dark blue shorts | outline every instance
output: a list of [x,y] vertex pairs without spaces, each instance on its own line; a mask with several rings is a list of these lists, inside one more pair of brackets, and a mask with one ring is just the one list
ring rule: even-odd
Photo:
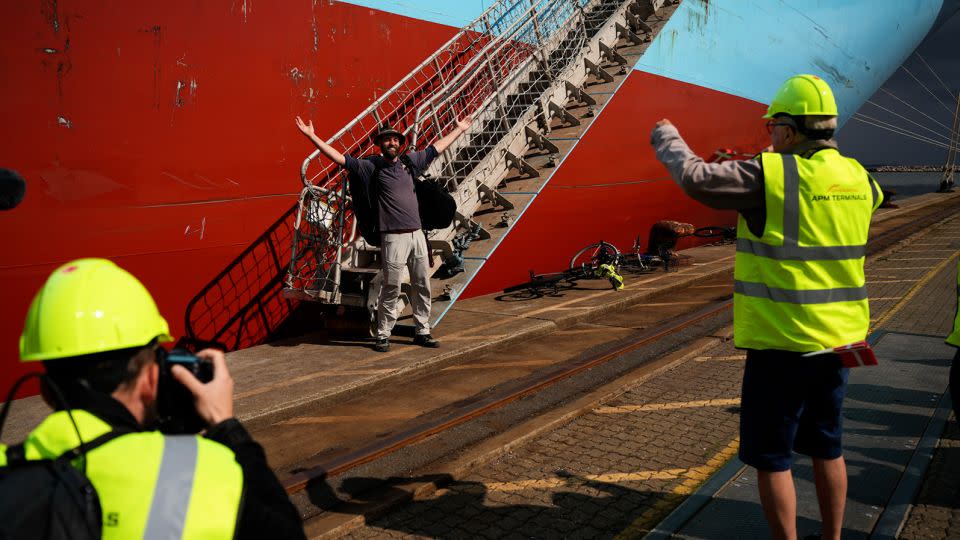
[[842,404],[845,394],[849,370],[842,367],[835,354],[803,359],[799,353],[770,350],[748,350],[742,388],[739,457],[745,463],[764,471],[783,471],[791,469],[794,451],[819,459],[834,459],[841,456]]

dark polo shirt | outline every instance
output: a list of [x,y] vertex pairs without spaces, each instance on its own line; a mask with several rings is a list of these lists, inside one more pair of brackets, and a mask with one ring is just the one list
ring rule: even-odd
[[[414,189],[414,181],[410,173],[399,159],[391,165],[381,156],[372,156],[361,159],[345,156],[345,168],[359,178],[369,187],[374,178],[378,165],[380,168],[378,190],[379,229],[383,232],[410,230],[417,230],[421,228],[417,199]],[[431,144],[423,151],[406,153],[410,160],[419,171],[424,171],[439,154]]]

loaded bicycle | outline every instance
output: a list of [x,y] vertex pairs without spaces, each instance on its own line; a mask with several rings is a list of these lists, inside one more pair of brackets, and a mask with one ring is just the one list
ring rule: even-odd
[[[718,243],[727,243],[735,240],[736,232],[732,227],[711,226],[695,228],[686,224],[677,224],[683,226],[688,226],[689,232],[677,234],[672,239],[667,235],[657,233],[656,224],[651,232],[651,239],[647,250],[643,250],[640,236],[637,236],[633,245],[629,251],[622,251],[611,243],[602,240],[584,247],[571,258],[569,264],[570,269],[586,266],[594,267],[601,264],[611,264],[618,270],[628,267],[640,272],[648,272],[662,266],[665,271],[669,271],[671,267],[684,266],[689,259],[675,252],[676,240],[683,237],[718,238]],[[670,226],[675,230],[679,227]]]
[[610,282],[613,289],[618,290],[623,288],[623,279],[612,264],[601,263],[594,266],[586,265],[554,273],[536,274],[533,270],[529,271],[530,281],[521,284],[505,288],[503,292],[507,294],[500,299],[509,300],[519,300],[537,298],[547,295],[552,296],[561,296],[561,290],[574,288],[580,279],[598,279],[605,278]]
[[695,228],[691,225],[676,222],[660,221],[652,227],[648,248],[644,251],[639,235],[629,251],[622,251],[613,244],[602,240],[582,248],[571,258],[567,269],[560,272],[537,274],[531,269],[529,281],[505,288],[502,300],[520,300],[551,296],[560,296],[562,290],[574,288],[579,280],[607,278],[614,290],[624,287],[621,272],[628,270],[634,273],[646,273],[654,271],[661,267],[666,271],[690,263],[692,259],[675,252],[676,241],[683,237],[716,238],[718,243],[728,243],[734,241],[736,236],[735,229],[730,227],[712,226]]

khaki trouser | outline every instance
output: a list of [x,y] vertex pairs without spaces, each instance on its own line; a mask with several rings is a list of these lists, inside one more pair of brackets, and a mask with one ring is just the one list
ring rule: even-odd
[[411,287],[410,300],[417,334],[430,334],[429,318],[431,305],[430,276],[426,241],[422,229],[408,233],[382,233],[381,239],[382,277],[382,284],[379,297],[377,317],[377,338],[384,339],[389,337],[396,322],[396,306],[400,291],[404,265],[409,270]]

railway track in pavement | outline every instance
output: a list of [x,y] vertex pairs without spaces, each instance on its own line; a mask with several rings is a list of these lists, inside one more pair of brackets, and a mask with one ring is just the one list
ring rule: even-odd
[[[336,436],[324,443],[279,437],[282,443],[298,449],[276,460],[273,451],[270,458],[289,493],[308,520],[308,529],[316,532],[328,529],[331,524],[364,515],[375,515],[399,501],[422,497],[456,476],[405,478],[403,490],[396,487],[396,479],[440,460],[462,464],[448,471],[456,474],[498,454],[517,442],[483,443],[521,423],[533,434],[556,424],[546,419],[559,410],[567,410],[561,418],[576,416],[636,381],[653,376],[677,358],[685,358],[709,344],[716,345],[726,339],[732,278],[728,272],[704,276],[697,286],[673,292],[600,321],[578,324],[505,351],[499,351],[399,382],[396,387],[365,396],[366,403],[350,402],[328,406],[321,416],[307,409],[280,419],[258,423],[257,431],[275,432],[314,421],[316,425],[335,427]],[[959,201],[947,199],[903,213],[875,225],[868,248],[868,260],[897,247],[923,228],[954,216]],[[479,458],[467,458],[466,448],[494,444]],[[583,411],[568,408],[587,399]],[[543,358],[545,349],[553,353],[549,361]]]

